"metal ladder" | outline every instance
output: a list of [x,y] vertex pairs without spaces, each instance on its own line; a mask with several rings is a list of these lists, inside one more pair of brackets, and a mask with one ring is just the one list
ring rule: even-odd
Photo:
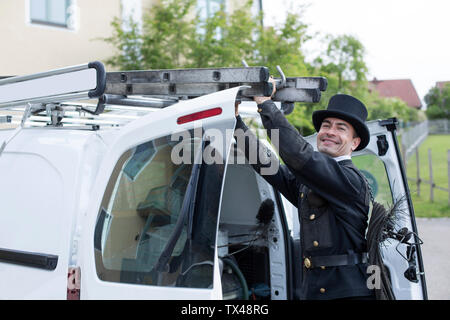
[[[0,79],[0,110],[26,107],[21,124],[23,126],[28,117],[45,117],[50,120],[45,126],[64,127],[63,118],[76,118],[76,113],[85,114],[92,120],[103,114],[107,106],[128,106],[140,109],[151,108],[164,108],[180,101],[197,97],[234,87],[243,86],[237,98],[241,101],[250,101],[255,96],[269,96],[272,92],[272,84],[269,80],[269,71],[267,67],[255,67],[184,69],[106,72],[102,62],[95,62],[24,76],[11,77]],[[320,101],[321,92],[327,89],[327,79],[322,77],[298,77],[286,78],[281,69],[277,67],[280,77],[274,79],[277,87],[276,93],[272,99],[281,102],[282,111],[286,114],[292,111],[295,102],[315,103]],[[80,101],[95,99],[96,103],[92,104],[80,103]],[[1,121],[12,121],[8,116]]]

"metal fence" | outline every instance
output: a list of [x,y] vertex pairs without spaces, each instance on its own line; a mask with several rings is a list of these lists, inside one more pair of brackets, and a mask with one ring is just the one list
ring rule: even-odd
[[441,120],[436,120],[428,121],[428,126],[429,134],[450,134],[450,120],[448,119],[439,119]]
[[429,121],[425,121],[410,127],[402,129],[399,133],[401,137],[401,145],[403,156],[405,161],[412,155],[414,151],[427,137],[429,133]]
[[405,161],[409,159],[412,154],[413,154],[415,149],[424,141],[429,134],[450,134],[450,120],[446,119],[436,120],[426,121],[410,126],[403,128],[399,131],[399,136],[401,136],[401,145],[402,151]]
[[[420,197],[422,183],[429,184],[430,186],[430,201],[434,202],[434,189],[438,189],[445,192],[448,192],[448,203],[450,207],[450,150],[447,150],[447,164],[448,186],[446,187],[437,185],[433,176],[433,164],[431,154],[431,149],[428,149],[428,164],[429,180],[422,179],[420,170],[419,149],[420,144],[426,139],[428,135],[439,134],[450,134],[450,120],[446,119],[442,119],[440,120],[436,120],[426,121],[401,129],[399,133],[401,137],[401,145],[405,170],[407,167],[407,161],[412,154],[415,154],[416,168],[416,177],[412,178],[408,177],[408,180],[414,182],[417,188],[417,193]],[[440,174],[446,174],[441,172]]]
[[[430,185],[430,202],[434,202],[434,188],[448,193],[448,204],[450,207],[450,149],[447,150],[447,172],[448,184],[447,188],[440,186],[436,185],[436,182],[433,175],[433,165],[431,153],[431,149],[428,149],[428,162],[429,180],[422,179],[420,169],[420,160],[418,148],[415,149],[416,161],[416,178],[406,178],[411,181],[416,183],[417,191],[417,195],[420,196],[421,194],[421,184],[425,183]],[[440,174],[445,174],[441,172]]]

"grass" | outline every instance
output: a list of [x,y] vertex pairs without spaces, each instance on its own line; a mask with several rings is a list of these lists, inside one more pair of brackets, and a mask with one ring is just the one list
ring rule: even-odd
[[[430,135],[419,147],[419,167],[421,180],[429,180],[428,149],[431,149],[433,178],[435,184],[440,187],[448,188],[448,167],[447,152],[450,148],[450,135]],[[450,217],[450,207],[448,203],[448,192],[434,188],[434,202],[430,202],[430,185],[422,182],[420,185],[420,196],[419,196],[416,182],[409,180],[408,182],[412,197],[416,217]],[[408,160],[407,167],[407,176],[415,180],[417,177],[416,157],[414,153]]]

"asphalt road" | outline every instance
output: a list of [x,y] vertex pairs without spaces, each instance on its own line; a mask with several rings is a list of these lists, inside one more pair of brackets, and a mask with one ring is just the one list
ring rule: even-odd
[[432,219],[424,218],[416,218],[419,236],[423,240],[422,251],[424,262],[425,277],[427,285],[428,297],[431,300],[450,300],[450,218],[436,218]]

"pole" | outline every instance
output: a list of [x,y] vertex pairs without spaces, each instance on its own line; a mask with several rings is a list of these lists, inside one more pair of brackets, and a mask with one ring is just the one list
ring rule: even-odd
[[448,200],[448,204],[450,207],[450,149],[447,150],[448,167],[448,195],[449,193]]
[[419,198],[420,196],[420,186],[421,182],[420,175],[420,166],[419,155],[418,146],[415,151],[416,156],[416,160],[417,180],[417,194]]
[[406,147],[403,141],[402,142],[401,146],[403,158],[403,165],[405,170],[405,174],[407,177],[407,168],[406,151]]
[[432,167],[432,159],[431,150],[429,147],[428,152],[429,172],[430,182],[430,201],[433,202],[434,202],[434,189],[433,191],[434,185]]

